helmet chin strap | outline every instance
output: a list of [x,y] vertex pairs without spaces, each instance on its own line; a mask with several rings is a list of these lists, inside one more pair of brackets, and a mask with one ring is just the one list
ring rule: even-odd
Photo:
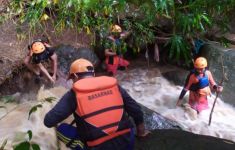
[[78,79],[79,79],[78,75],[75,73],[73,73],[77,80]]
[[76,79],[81,79],[85,77],[92,76],[94,76],[94,71],[90,71],[92,72],[87,72],[77,73],[73,73],[74,77],[76,77]]

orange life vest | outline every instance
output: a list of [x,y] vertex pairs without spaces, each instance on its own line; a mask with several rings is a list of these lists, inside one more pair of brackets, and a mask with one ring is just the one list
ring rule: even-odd
[[130,129],[126,129],[124,130],[118,131],[118,126],[122,118],[124,112],[123,105],[123,100],[119,91],[117,84],[117,79],[110,77],[103,76],[99,77],[85,78],[74,83],[73,88],[76,94],[77,103],[77,107],[76,112],[80,117],[84,119],[84,121],[99,129],[103,131],[107,136],[97,139],[93,141],[87,141],[88,146],[95,146],[115,137],[126,133],[130,131]]
[[[117,54],[116,56],[107,56],[105,62],[107,65],[115,65],[119,65],[120,58]],[[114,63],[110,64],[109,59],[113,59],[113,62]]]
[[201,95],[211,95],[211,93],[209,83],[209,76],[206,74],[208,74],[206,70],[205,72],[204,72],[202,77],[198,75],[195,74],[191,74],[191,75],[188,82],[189,82],[193,83],[191,84],[190,91],[195,91]]

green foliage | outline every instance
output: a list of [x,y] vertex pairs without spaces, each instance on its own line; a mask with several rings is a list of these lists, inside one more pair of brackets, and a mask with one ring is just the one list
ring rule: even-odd
[[29,130],[28,129],[27,133],[30,141],[32,138],[32,132],[33,131]]
[[38,144],[33,144],[31,145],[33,150],[40,150],[40,148]]
[[29,112],[28,119],[29,120],[32,113],[36,112],[38,109],[38,108],[42,108],[43,107],[43,103],[47,102],[51,103],[57,99],[54,97],[48,97],[46,98],[42,100],[41,100],[40,104],[38,104],[32,107]]
[[[235,6],[235,0],[188,0],[186,1],[174,0],[106,0],[29,0],[31,1],[12,0],[5,12],[0,16],[0,23],[5,19],[12,19],[19,25],[18,29],[25,25],[29,25],[29,29],[28,32],[34,32],[38,29],[44,31],[46,27],[44,23],[48,21],[52,22],[56,31],[59,33],[67,28],[71,28],[75,29],[79,32],[84,31],[88,34],[94,35],[93,37],[99,36],[101,39],[101,43],[105,37],[109,32],[110,25],[114,23],[120,24],[125,27],[125,30],[132,31],[131,35],[133,42],[130,46],[137,52],[138,52],[142,45],[154,42],[155,36],[159,36],[156,32],[163,29],[161,22],[163,20],[170,22],[170,29],[166,31],[168,35],[172,36],[171,41],[167,43],[172,45],[168,55],[177,59],[182,55],[186,62],[189,56],[186,50],[188,45],[186,40],[182,40],[186,37],[197,38],[204,38],[203,34],[210,30],[211,27],[215,25],[221,28],[224,32],[228,30],[227,21],[228,23],[228,17],[231,16]],[[99,44],[94,40],[91,44]],[[20,32],[19,35],[25,34],[25,32]],[[181,44],[178,49],[176,44]],[[179,36],[183,37],[180,40]],[[119,21],[121,17],[122,22]]]
[[42,107],[42,105],[40,104],[33,106],[30,110],[29,112],[28,119],[29,120],[32,113],[37,111],[37,109]]
[[[211,26],[212,24],[211,18],[209,18],[208,14],[204,13],[199,13],[191,14],[193,13],[183,14],[177,14],[177,16],[176,20],[177,20],[176,24],[178,29],[185,35],[187,34],[191,34],[192,37],[194,33],[195,32],[205,32],[206,30],[206,25]],[[192,32],[193,30],[194,32]]]
[[191,55],[190,48],[186,41],[184,40],[182,36],[178,35],[174,35],[169,41],[169,42],[165,44],[170,46],[169,54],[169,58],[172,59],[174,58],[176,62],[177,61],[182,60],[182,59],[186,61],[186,64],[189,64],[190,62]]
[[[28,132],[21,134],[23,133],[20,133],[16,134],[15,141],[23,141],[18,144],[13,146],[13,149],[16,150],[40,150],[40,146],[38,144],[34,143],[31,142],[31,140],[33,136],[33,134],[31,130],[26,131]],[[57,98],[53,97],[48,97],[44,99],[39,103],[41,104],[38,104],[32,107],[29,112],[28,119],[30,118],[31,114],[37,111],[39,107],[40,108],[43,107],[43,103],[47,102],[51,103]],[[8,140],[3,140],[5,141],[1,144],[0,149],[0,150],[4,150],[5,145],[6,147],[7,141]],[[13,101],[11,100],[12,98],[8,96],[6,96],[2,97],[6,99],[6,102]],[[6,110],[6,107],[4,106],[0,106],[0,108],[5,108]],[[28,136],[27,140],[25,140],[25,136],[27,135]]]
[[31,130],[29,130],[27,131],[28,139],[29,140],[24,140],[18,144],[14,146],[14,150],[40,150],[40,149],[39,145],[31,142],[32,137],[33,135]]
[[168,17],[170,17],[172,13],[171,11],[174,9],[172,9],[174,6],[175,5],[174,0],[152,0],[157,13],[160,13],[158,14]]
[[54,97],[48,97],[43,100],[44,101],[51,103],[57,99]]
[[25,141],[17,145],[14,149],[15,150],[30,150],[30,143],[27,141]]
[[132,47],[134,51],[135,52],[139,52],[140,48],[141,47],[147,44],[152,43],[153,43],[155,39],[154,30],[149,27],[150,23],[151,25],[150,19],[149,21],[147,17],[145,21],[145,19],[142,20],[142,22],[138,21],[125,19],[124,21],[124,25],[127,29],[128,30],[132,32],[132,36],[131,36],[133,41],[132,43],[134,44],[130,45],[128,46],[131,47]]

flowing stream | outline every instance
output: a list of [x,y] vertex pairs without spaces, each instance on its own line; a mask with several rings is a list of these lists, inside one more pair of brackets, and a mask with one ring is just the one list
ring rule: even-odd
[[[174,85],[161,76],[160,71],[156,68],[151,69],[149,70],[145,68],[138,68],[119,73],[117,77],[120,83],[137,102],[171,120],[178,122],[182,129],[198,134],[209,135],[230,140],[235,141],[235,108],[224,102],[220,99],[217,101],[213,115],[211,126],[208,126],[208,124],[210,109],[203,111],[199,115],[186,104],[182,107],[176,107],[176,102],[181,91],[182,87]],[[20,104],[15,103],[5,104],[0,103],[0,106],[5,105],[7,108],[0,108],[0,144],[6,139],[8,139],[6,149],[12,149],[12,146],[18,143],[23,139],[27,139],[27,135],[24,133],[31,129],[33,133],[33,137],[31,141],[39,144],[42,150],[52,150],[57,149],[58,143],[55,133],[55,130],[46,128],[43,124],[43,120],[46,113],[53,107],[56,102],[68,89],[64,88],[64,86],[58,86],[60,85],[69,84],[64,82],[53,88],[46,89],[42,86],[35,97],[36,101],[29,101],[27,100],[29,96],[20,96],[21,102]],[[31,114],[31,116],[28,120],[29,109],[38,104],[42,104],[43,107],[38,108],[36,112]],[[57,100],[52,103],[42,102],[42,99],[47,97],[55,97]],[[209,107],[211,108],[215,97],[213,94],[209,99]],[[187,101],[188,96],[187,94],[183,100]],[[61,150],[65,150],[62,144]]]
[[153,69],[149,70],[145,68],[139,68],[131,70],[124,74],[118,76],[121,85],[128,90],[128,92],[136,101],[154,111],[159,113],[165,117],[174,121],[178,122],[183,129],[197,134],[208,135],[235,141],[235,124],[234,126],[235,118],[235,108],[228,104],[223,101],[219,98],[217,100],[212,118],[211,126],[208,126],[210,112],[216,95],[208,96],[209,105],[209,109],[202,111],[199,115],[192,109],[187,104],[188,96],[188,92],[184,99],[185,102],[184,107],[176,107],[176,103],[180,93],[183,87],[176,86],[168,81],[160,75],[158,69]]

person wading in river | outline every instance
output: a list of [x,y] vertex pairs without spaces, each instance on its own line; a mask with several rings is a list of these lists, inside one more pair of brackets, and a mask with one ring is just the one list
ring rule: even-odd
[[210,71],[206,69],[207,65],[207,60],[203,57],[199,57],[195,60],[194,64],[194,68],[189,74],[186,79],[184,88],[183,88],[179,97],[179,99],[177,102],[177,106],[181,105],[182,101],[182,100],[184,96],[188,90],[190,91],[189,96],[189,105],[195,110],[199,113],[203,110],[208,108],[208,105],[207,96],[211,94],[211,92],[210,87],[211,87],[217,92],[222,92],[223,88],[223,87],[216,85],[211,72]]
[[127,48],[124,38],[128,36],[129,33],[127,32],[122,33],[122,29],[121,27],[117,25],[113,25],[111,28],[111,35],[107,37],[105,44],[105,54],[106,58],[105,62],[107,69],[107,73],[108,71],[109,75],[114,75],[117,73],[117,69],[125,70],[129,64],[129,62],[123,58],[123,54],[125,53]]
[[[36,77],[35,82],[38,83],[42,74],[40,73],[42,73],[53,83],[55,83],[56,79],[57,71],[57,56],[53,48],[49,45],[47,40],[43,40],[39,39],[34,41],[28,46],[29,53],[28,51],[28,53],[24,60],[24,64],[28,67],[27,68],[36,74]],[[53,61],[52,62],[52,64],[53,72],[51,76],[49,73],[42,63],[49,60]]]
[[145,129],[143,118],[143,113],[140,107],[136,102],[117,82],[116,78],[105,76],[95,77],[93,64],[87,60],[82,58],[72,62],[69,73],[69,79],[73,80],[73,88],[65,94],[55,106],[54,108],[47,113],[44,120],[44,124],[48,127],[53,127],[68,117],[73,114],[80,139],[85,144],[86,149],[91,150],[132,150],[134,141],[133,130],[133,125],[129,118],[130,115],[134,120],[136,127],[138,137],[144,137],[148,135],[149,131]]

